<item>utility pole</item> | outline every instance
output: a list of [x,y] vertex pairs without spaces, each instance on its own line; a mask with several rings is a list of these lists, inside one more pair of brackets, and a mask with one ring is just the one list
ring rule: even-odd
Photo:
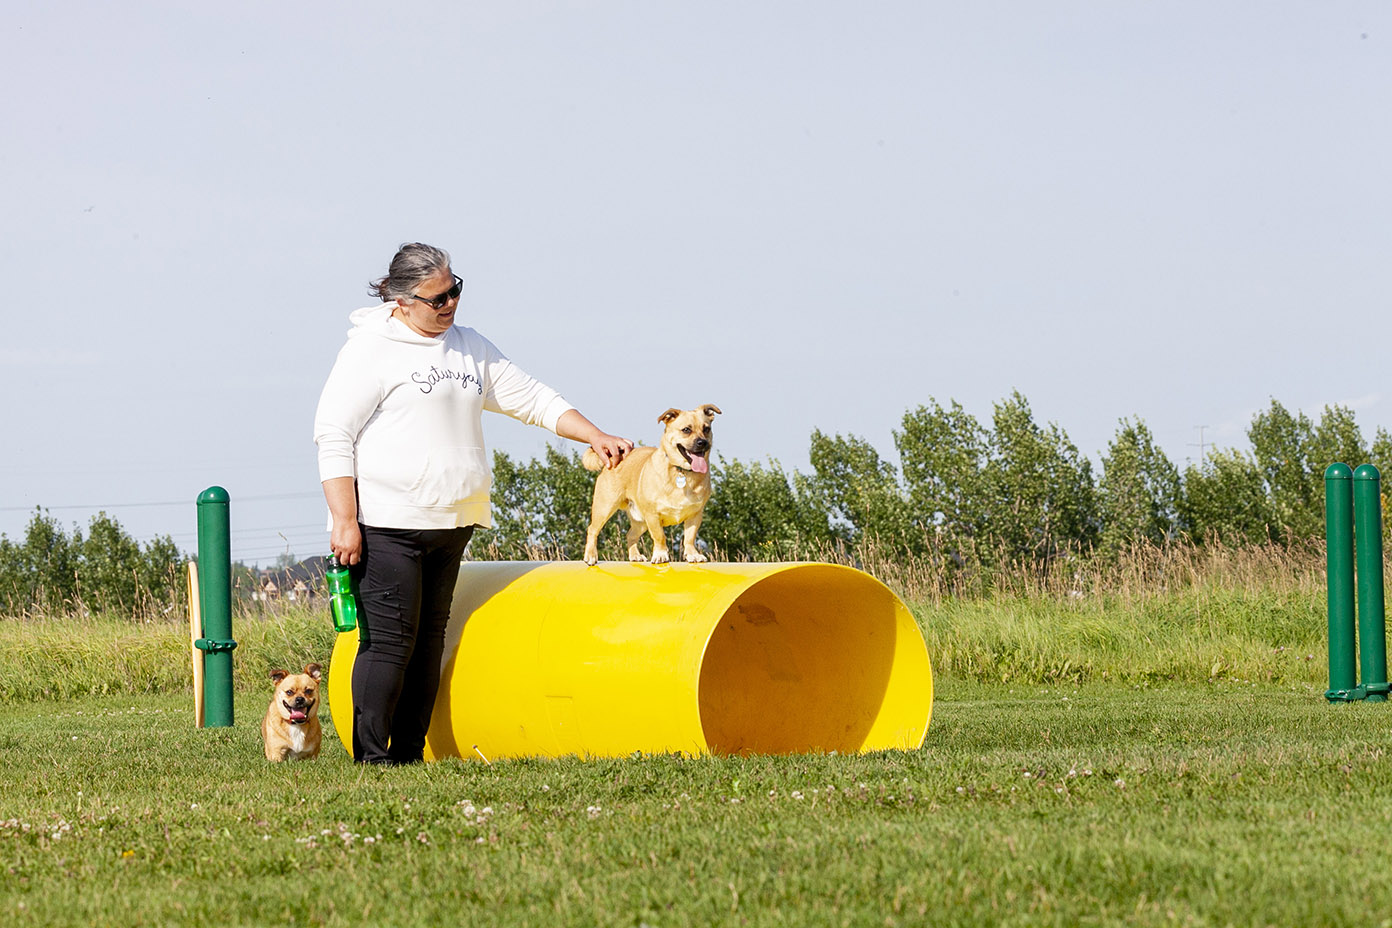
[[1198,446],[1200,455],[1199,460],[1201,465],[1205,457],[1205,451],[1207,444],[1204,440],[1204,431],[1209,427],[1205,425],[1199,425],[1194,427],[1199,431],[1199,441],[1196,443],[1188,443],[1190,447]]

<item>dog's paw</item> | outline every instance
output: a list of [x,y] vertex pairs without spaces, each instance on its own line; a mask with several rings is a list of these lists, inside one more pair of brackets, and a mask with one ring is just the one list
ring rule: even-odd
[[630,553],[629,557],[629,561],[635,563],[646,563],[649,559],[641,553]]
[[685,560],[690,563],[698,563],[707,562],[709,558],[695,549],[684,554]]
[[583,558],[583,562],[588,566],[596,566],[598,561],[597,557],[592,557],[587,555]]
[[651,557],[650,562],[656,564],[669,563],[671,559],[668,550],[661,550],[659,551],[655,551]]

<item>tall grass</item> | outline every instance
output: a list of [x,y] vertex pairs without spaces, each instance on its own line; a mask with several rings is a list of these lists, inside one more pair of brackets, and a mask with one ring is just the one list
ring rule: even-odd
[[[63,699],[86,694],[151,694],[191,690],[191,637],[186,619],[179,622],[133,623],[123,615],[99,614],[84,616],[30,616],[20,621],[0,621],[0,701]],[[242,690],[269,689],[268,674],[274,668],[296,669],[309,662],[327,663],[335,636],[327,615],[319,606],[293,606],[242,612],[234,622],[234,686]]]
[[[989,593],[925,558],[901,558],[871,544],[811,552],[816,560],[855,565],[878,577],[906,601],[923,630],[935,672],[984,682],[1193,681],[1231,679],[1322,689],[1326,667],[1323,546],[1230,548],[1181,544],[1134,549],[1113,560],[1057,561],[1045,567],[1026,566],[992,576]],[[123,615],[32,614],[0,620],[0,699],[43,699],[82,693],[168,692],[189,687],[189,637],[183,616],[133,622]],[[238,600],[234,622],[236,685],[259,688],[270,668],[328,661],[334,637],[321,603],[271,604]]]
[[187,607],[186,574],[181,566],[171,567],[153,584],[135,570],[122,577],[122,583],[111,582],[106,585],[86,583],[76,574],[66,590],[38,583],[22,585],[14,575],[0,577],[0,621],[16,618],[52,619],[59,618],[85,618],[103,614],[124,616],[130,621],[141,623],[167,621],[185,614]]
[[964,566],[933,556],[904,556],[895,549],[871,539],[851,547],[829,546],[798,553],[808,559],[851,564],[870,572],[906,598],[934,602],[1011,597],[1071,599],[1104,597],[1130,599],[1161,596],[1185,589],[1202,587],[1254,592],[1274,587],[1322,593],[1324,589],[1325,546],[1321,540],[1287,545],[1272,543],[1234,547],[1218,544],[1198,544],[1184,538],[1161,545],[1136,544],[1113,556],[1090,552],[1054,557],[1043,561],[1008,562],[1002,567]]
[[1126,681],[1239,679],[1314,687],[1323,679],[1326,659],[1324,544],[1231,547],[1180,542],[1159,546],[1136,546],[1115,557],[1064,558],[995,572],[989,577],[956,573],[928,560],[894,558],[869,545],[858,550],[860,565],[895,589],[910,605],[923,628],[936,671],[991,682],[1077,682],[1108,679]]

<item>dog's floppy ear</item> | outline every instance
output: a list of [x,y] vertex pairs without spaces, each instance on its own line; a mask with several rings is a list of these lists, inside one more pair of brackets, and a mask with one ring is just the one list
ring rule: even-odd
[[670,408],[658,417],[658,421],[664,424],[669,423],[681,414],[680,410],[674,408]]
[[316,680],[320,680],[322,676],[321,666],[316,663],[311,663],[304,666],[304,673]]
[[275,669],[270,672],[270,676],[277,684],[290,675],[288,672],[282,669]]
[[717,414],[722,414],[722,410],[717,406],[708,402],[701,407],[702,412],[707,419],[712,419]]

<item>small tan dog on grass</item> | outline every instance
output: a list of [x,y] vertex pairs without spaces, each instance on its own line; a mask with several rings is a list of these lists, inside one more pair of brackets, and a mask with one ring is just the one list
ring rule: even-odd
[[582,460],[587,470],[598,471],[583,562],[592,566],[598,562],[597,540],[601,529],[618,510],[626,506],[631,521],[626,538],[629,561],[646,561],[637,544],[645,529],[653,541],[652,563],[668,563],[671,559],[662,527],[684,523],[683,556],[687,562],[703,562],[708,559],[696,549],[695,540],[710,493],[709,455],[712,443],[712,420],[721,410],[711,403],[690,411],[669,409],[658,418],[666,427],[657,447],[635,447],[617,466],[607,470],[594,450],[587,450]]
[[319,700],[318,693],[322,673],[319,663],[305,665],[303,673],[291,674],[282,669],[273,670],[270,675],[277,686],[262,723],[262,732],[267,760],[276,762],[292,759],[314,759],[320,754],[322,735],[321,725],[317,716]]

